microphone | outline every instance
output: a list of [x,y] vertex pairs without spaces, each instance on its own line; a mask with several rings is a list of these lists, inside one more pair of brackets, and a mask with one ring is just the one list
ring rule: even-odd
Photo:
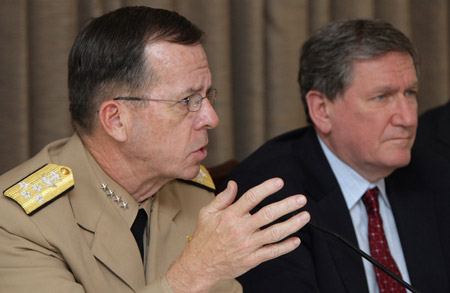
[[327,233],[337,238],[343,242],[345,244],[351,248],[357,253],[376,266],[387,274],[392,278],[410,291],[414,293],[419,293],[419,291],[418,291],[409,284],[400,278],[372,257],[351,243],[351,242],[340,235],[321,226],[317,224],[315,224],[310,221],[308,224],[309,225],[320,231]]

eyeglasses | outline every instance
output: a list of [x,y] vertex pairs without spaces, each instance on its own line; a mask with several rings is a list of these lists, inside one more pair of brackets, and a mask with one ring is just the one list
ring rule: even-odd
[[185,105],[190,112],[195,112],[199,111],[202,105],[203,99],[207,98],[212,106],[216,99],[217,90],[211,87],[208,91],[206,96],[204,97],[197,93],[180,100],[162,99],[153,99],[137,97],[117,97],[112,100],[138,101],[149,101],[166,102],[170,102],[181,103]]

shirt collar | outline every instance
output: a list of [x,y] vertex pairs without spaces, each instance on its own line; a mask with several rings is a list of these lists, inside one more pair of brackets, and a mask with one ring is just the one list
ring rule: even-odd
[[340,187],[349,210],[358,202],[367,189],[378,187],[379,193],[386,203],[389,208],[391,208],[387,198],[384,178],[374,183],[370,182],[364,178],[352,168],[337,157],[326,145],[321,138],[317,135],[319,142],[326,157],[337,180]]
[[[150,198],[141,203],[139,203],[123,188],[117,183],[108,175],[104,171],[98,164],[91,154],[86,150],[90,165],[91,165],[93,170],[97,177],[99,184],[99,190],[104,183],[108,189],[104,190],[105,195],[111,203],[116,209],[130,229],[132,225],[140,208],[143,208],[149,217],[150,212],[151,200]],[[114,196],[108,196],[108,190],[112,191],[114,192]],[[123,207],[122,202],[126,202],[126,208]],[[115,196],[119,197],[120,201],[116,200]]]

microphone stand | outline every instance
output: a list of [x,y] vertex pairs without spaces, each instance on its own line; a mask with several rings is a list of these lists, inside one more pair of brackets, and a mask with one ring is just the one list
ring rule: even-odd
[[391,271],[381,264],[376,260],[354,245],[349,241],[340,235],[325,228],[311,222],[307,223],[316,229],[329,234],[332,235],[340,240],[359,254],[374,265],[383,271],[396,281],[413,293],[419,293],[419,292],[406,282],[393,273]]

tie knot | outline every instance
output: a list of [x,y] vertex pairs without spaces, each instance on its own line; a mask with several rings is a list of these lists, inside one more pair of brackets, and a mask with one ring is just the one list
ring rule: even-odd
[[373,188],[368,190],[363,194],[362,200],[366,208],[368,214],[373,213],[378,213],[378,205],[379,207],[378,198],[378,188],[376,187]]

